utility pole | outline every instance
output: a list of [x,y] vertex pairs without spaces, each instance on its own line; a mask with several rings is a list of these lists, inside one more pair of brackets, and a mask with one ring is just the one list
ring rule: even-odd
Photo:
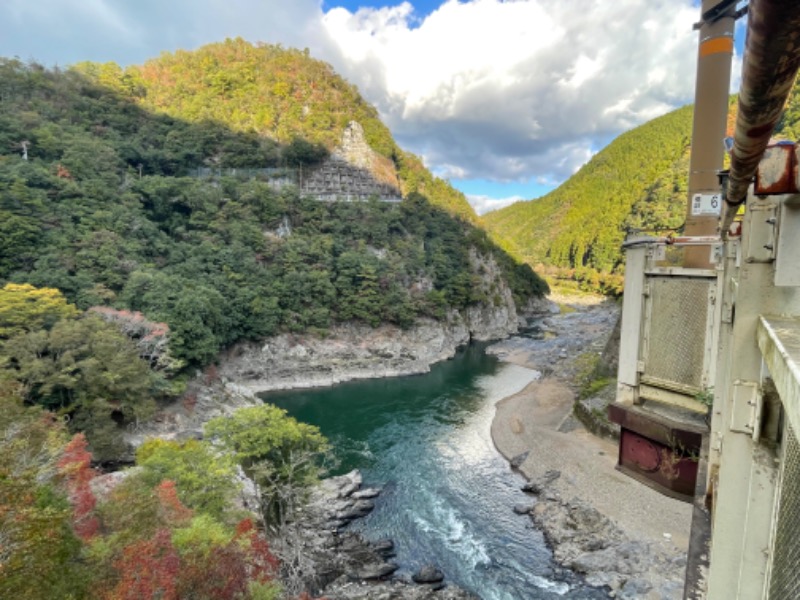
[[[736,0],[703,0],[701,9],[702,19],[699,24],[699,39],[693,126],[692,135],[687,207],[684,236],[711,236],[717,233],[719,215],[722,204],[722,196],[717,173],[723,168],[724,150],[723,141],[726,133],[731,67],[734,44],[733,36],[735,23]],[[709,245],[685,248],[684,267],[711,268]]]

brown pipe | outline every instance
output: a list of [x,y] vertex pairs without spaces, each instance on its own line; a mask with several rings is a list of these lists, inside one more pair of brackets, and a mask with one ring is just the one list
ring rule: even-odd
[[725,197],[726,204],[721,231],[726,232],[739,205],[745,201],[748,189],[792,88],[800,63],[800,3],[787,0],[751,0],[749,7],[748,25],[733,147],[731,154],[731,166],[728,187]]

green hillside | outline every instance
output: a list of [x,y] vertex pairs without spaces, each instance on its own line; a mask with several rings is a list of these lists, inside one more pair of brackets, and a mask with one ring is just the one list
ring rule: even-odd
[[[442,316],[446,310],[482,301],[469,266],[469,240],[484,253],[494,253],[519,299],[547,288],[529,269],[524,271],[471,224],[452,215],[447,187],[410,159],[401,158],[408,188],[428,191],[434,199],[412,192],[404,203],[324,203],[299,196],[296,187],[273,188],[267,181],[226,178],[213,180],[185,176],[198,166],[245,167],[280,166],[290,156],[303,161],[303,149],[325,148],[339,138],[344,121],[361,118],[375,145],[386,152],[400,152],[369,106],[329,68],[297,51],[254,47],[237,40],[163,58],[138,70],[82,64],[78,70],[52,71],[13,60],[0,61],[0,282],[8,281],[57,288],[81,309],[98,305],[139,311],[170,326],[172,353],[183,362],[203,364],[213,359],[220,348],[240,339],[253,339],[287,330],[325,329],[335,321],[355,319],[374,324],[386,322],[407,326],[419,315]],[[244,112],[267,106],[272,97],[260,95],[262,79],[271,90],[295,80],[290,97],[300,97],[300,81],[314,92],[316,121],[283,116],[311,99],[288,100],[270,108],[278,140],[236,121]],[[208,58],[224,53],[260,64],[260,75],[252,75]],[[202,88],[187,89],[180,81],[204,81]],[[170,106],[171,116],[150,106]],[[225,72],[224,85],[211,76]],[[230,114],[233,126],[220,121]],[[207,92],[198,105],[190,101]],[[177,117],[186,112],[193,121]],[[267,67],[279,69],[277,78]],[[336,98],[337,89],[348,99]]]
[[[597,154],[573,176],[554,191],[539,199],[517,203],[483,216],[483,222],[493,239],[518,259],[536,267],[538,271],[557,279],[577,281],[581,287],[615,293],[621,292],[624,261],[620,247],[627,230],[659,231],[679,228],[684,221],[692,120],[692,106],[686,106],[624,133]],[[776,128],[775,137],[794,140],[800,139],[800,94],[796,83],[782,119]],[[731,96],[727,134],[732,135],[736,111],[736,96]]]
[[215,122],[241,134],[259,136],[261,150],[258,154],[229,150],[219,155],[204,155],[205,166],[256,167],[271,166],[279,160],[275,144],[288,144],[298,138],[331,150],[340,143],[344,129],[351,120],[358,121],[364,129],[366,139],[373,150],[392,161],[399,175],[404,196],[416,191],[423,194],[435,205],[470,221],[476,221],[476,215],[464,196],[444,181],[431,175],[419,158],[399,148],[374,108],[362,98],[355,87],[337,75],[329,64],[309,57],[309,52],[263,44],[253,45],[239,38],[205,46],[197,50],[166,53],[141,65],[123,69],[114,63],[81,63],[74,68],[105,88],[111,89],[150,113],[167,115],[192,124]]
[[[0,58],[0,391],[68,417],[70,430],[85,432],[96,459],[113,461],[121,455],[119,428],[152,417],[157,405],[181,393],[188,375],[213,362],[220,350],[242,340],[256,340],[283,332],[324,334],[334,323],[349,321],[410,327],[420,316],[444,320],[451,310],[496,303],[498,281],[471,266],[471,253],[493,258],[518,302],[546,293],[548,287],[528,266],[519,264],[487,238],[449,199],[464,200],[396,147],[387,131],[351,86],[300,52],[270,47],[256,48],[237,41],[161,59],[138,70],[85,64],[65,71]],[[325,155],[351,119],[361,119],[374,145],[399,162],[407,189],[426,191],[433,199],[413,190],[402,202],[324,202],[301,195],[296,185],[277,185],[261,176],[190,177],[197,166],[264,167],[311,164]],[[316,92],[317,128],[301,116],[284,117],[284,112],[305,104],[298,88],[271,108],[275,130],[261,131],[235,120],[273,98],[252,99],[262,79],[278,90],[288,80],[302,82]],[[204,59],[220,53],[271,58],[260,69],[286,63],[291,76],[274,77],[268,69],[254,79],[219,62],[203,71]],[[148,72],[158,72],[157,83],[148,88]],[[180,82],[206,81],[188,91]],[[209,75],[225,73],[225,86]],[[206,93],[199,104],[190,101]]]
[[624,238],[626,227],[646,229],[672,228],[682,224],[685,200],[692,108],[684,107],[645,124],[620,136],[597,154],[572,177],[558,188],[541,199],[517,203],[484,216],[484,222],[494,237],[517,258],[533,265],[606,274],[620,273],[623,267],[620,245]]

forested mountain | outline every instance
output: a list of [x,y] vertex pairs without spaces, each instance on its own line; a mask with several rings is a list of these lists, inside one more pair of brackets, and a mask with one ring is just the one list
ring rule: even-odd
[[[98,304],[139,311],[170,326],[175,358],[205,364],[225,345],[239,339],[266,336],[281,330],[302,331],[349,319],[407,325],[418,315],[434,315],[480,300],[468,266],[468,238],[498,258],[520,298],[546,289],[533,274],[519,268],[470,224],[451,215],[467,212],[449,201],[464,199],[397,148],[371,107],[327,66],[298,51],[266,46],[257,48],[239,40],[172,55],[124,71],[113,65],[85,65],[61,73],[7,59],[0,66],[0,280],[58,288],[82,310]],[[277,188],[264,181],[227,178],[210,180],[184,176],[199,166],[265,167],[283,165],[288,159],[317,161],[320,155],[299,150],[330,149],[353,117],[360,120],[373,147],[399,163],[404,188],[420,190],[399,206],[380,203],[323,203],[299,196],[296,187]],[[412,289],[420,280],[431,284],[421,292]]]
[[[535,266],[538,271],[560,279],[576,281],[585,288],[615,293],[621,292],[624,261],[620,246],[628,230],[667,231],[681,227],[685,218],[692,120],[692,106],[686,106],[649,122],[621,135],[597,154],[573,176],[552,192],[537,200],[520,202],[483,216],[483,222],[493,238],[519,260]],[[796,84],[782,120],[776,129],[776,137],[794,140],[800,139],[800,95]],[[727,131],[732,135],[736,109],[736,98],[731,97]]]
[[[18,386],[26,401],[69,416],[72,431],[86,431],[96,456],[111,460],[121,452],[115,428],[152,416],[155,402],[180,392],[181,370],[210,364],[221,349],[241,340],[255,340],[282,332],[323,332],[335,322],[391,323],[406,328],[422,315],[442,320],[450,310],[497,302],[497,293],[470,264],[471,252],[493,259],[519,302],[548,290],[528,266],[518,265],[470,222],[452,213],[464,212],[449,201],[464,199],[400,151],[368,105],[326,66],[295,50],[251,46],[238,40],[159,59],[140,68],[123,69],[88,64],[64,71],[0,59],[0,385]],[[249,176],[189,177],[198,167],[312,167],[330,152],[350,118],[360,119],[374,148],[399,165],[404,187],[412,191],[403,202],[325,202],[301,195],[297,186]],[[63,308],[45,318],[26,317],[42,298],[58,297]]]
[[503,246],[519,259],[533,265],[559,268],[560,275],[590,282],[591,286],[618,286],[622,277],[608,277],[609,274],[621,274],[623,258],[619,249],[627,228],[664,229],[677,227],[683,222],[692,116],[692,107],[684,107],[645,124],[620,136],[597,154],[573,176],[558,188],[541,199],[518,203],[483,216],[487,228]]
[[[231,343],[285,332],[322,334],[334,323],[346,321],[409,326],[422,315],[444,320],[451,310],[496,303],[503,278],[519,302],[548,290],[528,266],[517,264],[474,225],[476,218],[463,196],[425,170],[420,161],[398,148],[372,108],[329,67],[300,52],[234,40],[186,53],[166,55],[141,67],[84,64],[64,71],[0,58],[0,532],[0,596],[20,598],[247,598],[263,600],[295,596],[301,591],[278,583],[282,565],[249,515],[236,506],[238,467],[257,485],[261,526],[278,530],[315,478],[328,445],[317,429],[298,423],[266,404],[209,423],[205,433],[216,441],[149,441],[136,452],[137,470],[127,470],[111,489],[95,486],[92,462],[107,465],[133,460],[120,433],[153,417],[167,402],[193,412],[197,386],[219,394],[213,363],[187,390],[187,380]],[[406,195],[402,202],[326,202],[305,195],[282,174],[291,169],[312,174],[337,146],[351,120],[362,125],[365,139]],[[490,277],[473,263],[498,265]],[[211,168],[212,176],[197,176],[199,168]]]
[[166,53],[141,65],[123,69],[113,63],[98,64],[80,63],[74,68],[107,89],[111,89],[150,113],[166,115],[193,124],[213,122],[224,125],[232,131],[260,138],[261,151],[256,154],[232,147],[219,148],[217,153],[208,152],[207,139],[201,135],[194,145],[183,139],[180,149],[184,159],[196,166],[199,159],[207,166],[252,167],[273,166],[280,161],[277,144],[289,144],[297,138],[331,151],[341,141],[342,133],[349,122],[355,120],[363,127],[366,139],[374,151],[395,163],[404,195],[419,191],[435,205],[473,222],[477,217],[463,195],[441,179],[433,177],[418,157],[399,148],[374,108],[361,97],[355,87],[337,75],[329,64],[311,58],[308,52],[265,44],[253,45],[239,38],[205,46],[197,50]]

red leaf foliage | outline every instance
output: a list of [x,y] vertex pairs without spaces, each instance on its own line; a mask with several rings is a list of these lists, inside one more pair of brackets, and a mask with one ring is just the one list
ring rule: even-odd
[[246,560],[248,564],[250,578],[264,582],[273,579],[279,567],[279,561],[270,551],[268,542],[257,530],[252,520],[248,518],[241,521],[237,526],[234,541],[247,549]]
[[181,598],[199,598],[219,600],[232,600],[245,597],[250,580],[265,583],[274,579],[278,566],[278,561],[270,551],[268,544],[261,534],[257,531],[251,520],[247,519],[239,523],[233,539],[224,546],[216,548],[208,554],[192,554],[185,556],[179,579],[179,594]]
[[160,529],[152,539],[132,543],[123,550],[122,557],[115,563],[115,567],[121,574],[121,578],[115,587],[106,594],[106,600],[178,600],[177,577],[181,569],[180,558],[172,543],[169,529]]
[[174,482],[170,480],[163,480],[156,489],[156,492],[159,500],[164,521],[172,525],[179,525],[186,524],[192,518],[193,512],[182,503],[178,497],[176,487]]
[[56,466],[64,481],[73,510],[73,528],[77,536],[86,541],[94,537],[99,529],[99,521],[94,512],[96,504],[96,499],[89,484],[96,474],[95,470],[91,468],[91,454],[87,449],[88,444],[84,434],[80,433],[75,435],[65,447],[62,455]]

